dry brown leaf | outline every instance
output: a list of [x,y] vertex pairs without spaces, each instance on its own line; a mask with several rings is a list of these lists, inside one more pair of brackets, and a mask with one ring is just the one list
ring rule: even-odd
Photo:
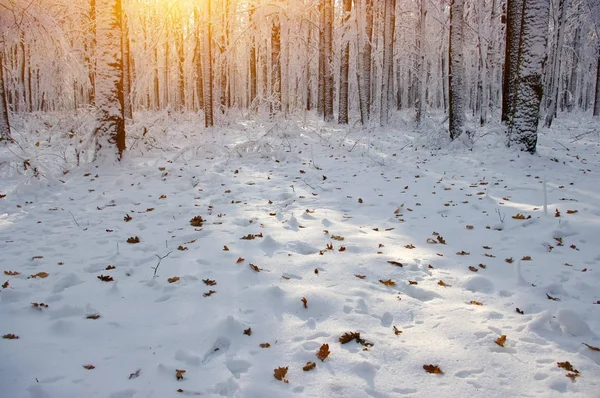
[[309,371],[316,368],[316,363],[314,362],[307,362],[305,366],[303,366],[303,371]]
[[491,250],[492,248],[492,247],[485,245],[487,246],[483,246],[483,248],[487,250]]
[[132,219],[132,217],[128,214],[127,213],[124,217],[124,221],[127,222],[131,221]]
[[177,250],[181,251],[185,251],[188,250],[188,247],[187,247],[180,245],[179,245],[177,249]]
[[263,270],[264,269],[260,268],[257,266],[251,263],[249,263],[250,268],[256,272],[259,272]]
[[515,214],[517,215],[512,216],[513,219],[523,220],[532,218],[531,217],[529,214],[527,217],[520,213]]
[[217,284],[215,280],[205,279],[203,279],[204,284],[208,286],[213,286]]
[[46,304],[42,302],[43,303],[32,302],[34,303],[31,303],[33,308],[35,308],[41,310],[44,308],[48,308],[49,306]]
[[496,339],[495,342],[498,345],[502,347],[504,347],[506,342],[507,337],[506,335],[502,335]]
[[583,344],[590,349],[594,351],[600,352],[600,347],[593,346],[586,343],[581,343]]
[[527,255],[521,258],[523,259],[520,260],[525,261],[531,261],[532,259],[532,257]]
[[389,279],[387,280],[379,280],[379,282],[386,286],[395,286],[396,284],[393,280]]
[[484,256],[491,258],[495,258],[496,256],[491,254],[485,253]]
[[301,300],[301,301],[303,304],[304,308],[307,308],[307,300],[304,296]]
[[137,369],[135,372],[131,373],[130,372],[129,379],[134,379],[138,377],[139,377],[141,370],[142,369]]
[[462,251],[455,253],[458,255],[470,255],[470,252],[467,252],[463,250]]
[[108,265],[105,269],[106,271],[107,269],[107,271],[116,269],[116,267],[112,265]]
[[557,362],[557,366],[570,372],[580,373],[575,369],[574,369],[572,365],[569,361],[564,361],[566,362]]
[[393,330],[395,335],[399,335],[402,334],[402,331],[400,330],[395,326],[393,326]]
[[85,364],[87,365],[83,365],[83,369],[84,368],[88,370],[92,370],[95,369],[95,366],[91,364]]
[[209,290],[209,292],[204,293],[203,296],[205,297],[209,297],[213,294],[217,292],[213,290]]
[[32,260],[40,259],[42,259],[45,257],[41,256],[37,255],[39,256],[34,256],[33,255]]
[[557,209],[555,209],[555,217],[560,217],[561,215],[560,211]]
[[442,371],[438,365],[434,365],[431,364],[427,365],[423,365],[423,369],[427,372],[431,374],[444,374],[444,372]]
[[570,378],[573,382],[575,382],[577,378],[581,376],[579,373],[569,373],[565,375],[567,376],[566,377]]
[[483,303],[478,301],[471,300],[470,303],[472,305],[483,306]]
[[101,316],[100,314],[96,313],[95,314],[91,314],[86,316],[86,319],[91,319],[95,320],[100,318]]
[[513,258],[511,256],[510,258],[506,258],[505,261],[505,262],[510,264],[514,262]]
[[524,311],[520,310],[517,306],[516,311],[516,312],[522,315],[524,315]]
[[9,281],[7,281],[1,285],[3,289],[5,289],[9,287]]
[[414,249],[416,248],[413,244],[410,244],[403,246],[408,249]]
[[453,285],[446,284],[443,280],[439,280],[437,284],[440,286],[446,287],[450,287]]
[[4,274],[7,276],[16,276],[20,275],[20,272],[14,271],[4,271]]
[[340,246],[338,250],[341,252],[345,251],[346,249],[346,247],[344,246]]
[[167,279],[168,283],[174,283],[180,280],[181,279],[177,276],[175,276]]
[[239,257],[236,261],[236,263],[240,263],[244,261],[245,261],[245,259],[241,257]]
[[363,203],[363,199],[361,198],[359,198],[358,201],[359,204],[362,204]]
[[474,228],[474,226],[472,225],[466,225],[466,229],[471,230],[475,229]]
[[389,260],[388,259],[387,263],[400,267],[403,267],[403,264],[397,261]]
[[330,353],[328,344],[323,344],[320,348],[316,355],[318,356],[316,357],[322,361],[322,362],[328,357]]
[[109,282],[114,281],[113,277],[108,275],[101,275],[97,276],[98,279],[105,282]]
[[176,369],[176,380],[181,380],[185,377],[182,376],[186,373],[186,370],[180,369]]
[[287,365],[286,367],[281,367],[274,369],[274,378],[276,378],[278,380],[285,382],[287,382],[287,380],[285,379],[288,369]]
[[135,244],[140,242],[140,238],[137,236],[133,237],[129,237],[127,240],[127,243],[131,244]]
[[244,330],[243,333],[245,335],[251,336],[252,335],[252,331],[250,327],[249,328]]
[[360,332],[347,332],[340,336],[338,340],[341,344],[345,344],[351,342],[351,341],[360,339]]
[[200,216],[194,216],[190,221],[190,225],[194,226],[195,227],[202,227],[204,222],[207,222]]
[[547,298],[550,300],[557,301],[561,301],[560,298],[555,297],[551,296],[550,295],[546,293]]
[[227,245],[224,245],[223,250],[224,251],[229,251],[230,250]]
[[355,277],[359,278],[360,279],[365,279],[366,277],[366,275],[356,274],[355,273]]
[[262,348],[269,348],[271,345],[268,343],[262,343],[258,345]]
[[31,275],[30,274],[29,278],[46,278],[50,275],[48,273],[44,272],[38,272],[37,274]]
[[574,214],[578,213],[578,210],[567,210],[566,213],[569,214]]
[[469,266],[468,269],[473,272],[478,272],[478,268],[477,268],[473,266]]
[[19,336],[18,336],[14,334],[6,334],[2,336],[5,339],[19,339]]
[[333,239],[339,241],[344,241],[345,238],[342,236],[335,235],[331,235],[331,239]]

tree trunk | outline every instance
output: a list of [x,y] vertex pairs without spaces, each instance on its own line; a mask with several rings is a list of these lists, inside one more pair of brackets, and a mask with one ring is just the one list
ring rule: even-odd
[[323,20],[324,25],[320,27],[323,32],[323,114],[325,122],[330,122],[334,120],[333,104],[334,100],[333,95],[333,55],[333,0],[322,0],[322,7],[321,11],[324,13]]
[[[249,106],[252,106],[256,98],[257,94],[257,64],[256,43],[256,39],[254,33],[250,39],[251,40],[250,57],[249,61],[250,65],[250,91]],[[250,22],[253,23],[254,7],[251,7],[249,12],[250,14]]]
[[195,36],[194,39],[195,43],[194,52],[194,65],[196,80],[196,94],[198,101],[198,105],[199,109],[204,109],[204,100],[202,68],[202,55],[200,36],[201,32],[200,27],[200,10],[195,6],[194,11]]
[[96,5],[97,17],[96,40],[98,49],[96,82],[96,105],[100,113],[96,133],[96,145],[95,160],[99,156],[120,160],[126,148],[125,135],[124,109],[122,43],[121,0],[98,0]]
[[372,58],[373,19],[373,12],[374,0],[364,0],[365,6],[365,35],[363,45],[363,68],[362,72],[363,78],[363,87],[366,104],[366,119],[369,120],[371,115],[371,104]]
[[183,19],[178,17],[177,24],[176,41],[176,45],[178,68],[178,80],[177,84],[178,88],[178,95],[179,99],[178,108],[182,110],[186,108],[185,81],[185,73],[184,69],[185,57],[184,34]]
[[542,74],[546,56],[546,46],[548,29],[549,7],[549,1],[523,0],[522,29],[517,66],[518,70],[518,84],[514,101],[512,105],[514,117],[509,126],[508,146],[514,145],[525,151],[532,153],[536,152],[538,122],[540,105],[543,92]]
[[416,121],[417,125],[420,125],[423,116],[423,112],[425,105],[426,98],[425,93],[426,93],[425,54],[425,45],[424,47],[426,31],[425,27],[427,14],[426,3],[427,0],[420,0],[420,15],[418,20],[417,33],[418,54],[417,85],[417,96],[415,104],[416,112]]
[[121,20],[122,26],[122,42],[121,46],[122,50],[123,70],[123,85],[124,107],[124,117],[127,119],[132,119],[132,114],[131,89],[131,79],[130,56],[130,48],[129,37],[128,20],[127,15],[123,11]]
[[[340,77],[339,90],[339,99],[338,122],[340,124],[348,124],[348,93],[349,81],[348,83],[349,73],[350,45],[348,40],[344,40],[341,45]],[[344,13],[342,21],[344,31],[348,30],[347,24],[349,20],[352,9],[352,0],[343,0],[343,9]]]
[[9,117],[8,108],[6,97],[5,85],[4,78],[2,57],[3,55],[3,51],[0,51],[0,141],[11,140]]
[[463,49],[463,20],[464,4],[463,0],[452,0],[450,6],[450,25],[449,48],[449,128],[450,138],[453,140],[457,138],[463,133],[464,127],[465,112],[464,107],[464,72]]
[[393,86],[392,71],[393,73],[393,49],[394,27],[395,0],[385,0],[384,11],[383,42],[383,63],[381,81],[380,104],[380,126],[387,126],[389,118],[390,86]]
[[557,19],[557,42],[555,47],[554,45],[554,53],[552,69],[552,73],[549,99],[550,101],[545,120],[546,127],[551,127],[554,118],[556,117],[559,92],[560,74],[561,56],[564,39],[564,35],[565,23],[568,5],[568,0],[559,0],[558,14]]
[[502,90],[502,110],[501,119],[503,123],[509,123],[512,117],[512,112],[518,76],[517,67],[517,61],[519,53],[519,41],[521,36],[522,26],[523,0],[507,0],[506,23],[506,36],[505,51],[504,72]]
[[211,0],[206,0],[204,12],[205,17],[204,26],[204,31],[202,36],[203,40],[203,81],[204,87],[203,91],[204,95],[204,106],[205,128],[214,127],[213,108],[213,68],[212,45],[212,32],[211,9]]
[[281,61],[280,57],[281,51],[281,43],[280,41],[281,27],[278,14],[273,16],[271,35],[271,91],[272,97],[270,110],[271,116],[273,116],[281,111],[282,102],[281,83]]
[[593,110],[593,116],[599,116],[600,114],[600,48],[599,51],[597,59],[597,66],[595,86],[595,98]]

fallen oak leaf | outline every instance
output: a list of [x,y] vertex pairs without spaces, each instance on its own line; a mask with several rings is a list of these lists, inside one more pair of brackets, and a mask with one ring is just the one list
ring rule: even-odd
[[403,264],[401,262],[390,260],[388,260],[387,263],[391,264],[396,266],[403,267]]
[[83,365],[83,369],[84,368],[88,370],[92,370],[95,369],[95,366],[91,364],[85,364],[87,365]]
[[269,348],[271,345],[268,343],[262,343],[258,345],[262,348]]
[[98,279],[105,282],[109,282],[114,281],[113,277],[108,275],[101,275],[97,276]]
[[577,380],[575,379],[582,376],[578,373],[567,373],[566,376],[567,377],[571,379],[574,382]]
[[20,275],[20,272],[14,271],[4,271],[4,274],[7,276],[16,276]]
[[127,240],[127,243],[131,244],[135,244],[140,242],[140,238],[137,236],[133,237],[129,237]]
[[31,275],[27,278],[29,279],[34,278],[32,279],[39,278],[37,277],[44,279],[42,278],[46,278],[50,275],[48,273],[44,272],[38,272],[37,274]]
[[2,336],[4,339],[19,339],[20,337],[14,334],[6,334]]
[[230,250],[227,245],[224,245],[223,250],[224,251],[229,251]]
[[525,256],[521,258],[523,259],[520,260],[525,261],[531,261],[532,259],[532,257],[528,255]]
[[190,225],[194,226],[195,227],[202,227],[204,222],[207,222],[200,216],[194,216],[190,221]]
[[244,330],[243,333],[245,335],[251,336],[252,335],[252,331],[250,327],[249,328]]
[[307,300],[304,296],[301,300],[301,301],[303,304],[304,308],[307,308]]
[[204,293],[203,296],[205,297],[209,297],[213,294],[217,292],[213,290],[209,290],[209,292]]
[[458,255],[470,255],[470,252],[467,252],[463,250],[462,251],[455,253]]
[[127,213],[124,217],[124,221],[127,222],[131,221],[132,219],[132,217],[128,214]]
[[366,275],[356,274],[355,273],[355,277],[359,278],[360,279],[365,279],[366,277]]
[[386,286],[395,286],[396,284],[393,280],[389,279],[387,280],[379,280],[380,283]]
[[168,283],[174,283],[180,280],[181,279],[177,276],[175,276],[167,279]]
[[316,355],[318,356],[316,357],[322,361],[322,362],[328,357],[330,353],[328,344],[323,344],[320,348]]
[[520,310],[517,306],[516,311],[516,312],[522,315],[524,315],[524,311]]
[[403,246],[408,249],[414,249],[416,248],[413,244],[410,244]]
[[33,302],[32,304],[31,302],[32,307],[37,309],[42,310],[42,308],[46,308],[50,307],[46,304],[42,302],[42,303]]
[[260,268],[257,266],[251,263],[249,263],[250,268],[256,272],[259,272],[263,270],[264,269]]
[[129,378],[130,380],[139,377],[141,370],[142,369],[137,369],[135,372],[131,373],[130,372]]
[[434,365],[431,364],[427,365],[423,365],[423,369],[428,373],[433,374],[444,374],[444,373],[440,368],[438,365]]
[[579,373],[579,371],[575,369],[569,361],[564,361],[566,362],[557,362],[557,366],[570,372]]
[[546,294],[547,298],[550,300],[557,301],[561,301],[560,298],[555,297],[551,296],[547,293]]
[[100,318],[102,316],[98,313],[95,313],[93,314],[88,315],[87,314],[86,319],[91,319],[95,320]]
[[472,305],[483,306],[483,303],[478,301],[471,300],[470,303]]
[[440,286],[447,287],[451,287],[452,285],[447,284],[442,280],[440,280],[437,284]]
[[507,337],[506,335],[502,335],[496,339],[495,342],[498,345],[502,347],[504,347],[506,342]]
[[303,366],[303,371],[309,371],[316,368],[316,363],[314,362],[307,362],[305,366]]
[[215,280],[205,279],[203,279],[204,284],[208,286],[213,286],[217,284]]
[[274,378],[285,383],[289,382],[285,379],[288,369],[287,365],[286,367],[281,367],[274,369]]
[[409,285],[417,285],[418,283],[417,281],[409,280],[408,281]]
[[186,373],[186,370],[182,369],[176,369],[176,380],[181,380],[185,377],[182,376]]
[[244,261],[245,261],[245,259],[241,257],[239,257],[236,262],[236,263],[240,263]]
[[468,269],[473,272],[478,272],[478,268],[477,268],[473,266],[469,266]]
[[6,281],[6,282],[2,284],[2,288],[5,289],[9,287],[9,281]]
[[393,326],[393,330],[395,335],[399,335],[402,334],[402,331],[400,330],[395,326]]

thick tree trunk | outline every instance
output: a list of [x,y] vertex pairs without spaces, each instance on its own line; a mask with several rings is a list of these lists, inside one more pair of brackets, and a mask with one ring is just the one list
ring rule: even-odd
[[383,44],[383,63],[381,81],[380,104],[380,126],[387,126],[389,118],[390,86],[393,86],[392,72],[393,70],[393,49],[394,27],[395,0],[385,0],[384,11]]
[[523,0],[507,0],[506,23],[506,36],[505,51],[504,72],[502,90],[502,110],[501,119],[503,123],[508,123],[512,118],[512,112],[518,76],[517,67],[517,61],[519,53],[519,46],[522,29]]
[[537,131],[541,99],[543,94],[542,74],[546,56],[546,46],[548,29],[549,7],[549,1],[523,0],[522,33],[519,48],[518,65],[518,84],[514,102],[512,106],[513,119],[509,126],[508,146],[514,145],[527,152],[535,153],[537,141]]
[[96,5],[97,17],[96,40],[98,49],[96,83],[96,103],[99,113],[98,126],[96,132],[96,146],[95,159],[99,156],[120,160],[126,148],[125,137],[124,106],[123,80],[122,39],[121,0],[98,0]]
[[11,140],[10,127],[8,108],[6,96],[3,67],[2,57],[3,55],[3,51],[0,51],[0,141]]
[[[340,66],[339,100],[338,121],[339,124],[348,124],[348,104],[349,70],[350,48],[349,42],[345,40],[342,43]],[[344,30],[347,30],[347,25],[352,9],[352,0],[343,0],[343,8],[344,14],[342,20],[344,26]]]
[[465,112],[464,107],[464,97],[465,93],[464,82],[463,40],[463,22],[464,4],[463,0],[451,0],[450,9],[450,27],[449,50],[449,66],[450,70],[449,77],[449,128],[450,138],[453,140],[457,138],[463,133],[464,127]]
[[204,31],[202,35],[203,41],[203,63],[203,81],[204,87],[203,91],[204,95],[204,106],[205,128],[214,127],[213,99],[213,68],[212,45],[212,32],[211,9],[211,0],[206,0],[204,7],[204,11],[203,15],[205,15],[204,27]]

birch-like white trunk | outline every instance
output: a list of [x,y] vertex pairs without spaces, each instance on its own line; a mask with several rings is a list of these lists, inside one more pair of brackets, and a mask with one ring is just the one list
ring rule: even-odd
[[450,6],[450,28],[449,51],[449,126],[450,139],[454,140],[462,134],[464,129],[465,112],[464,105],[465,99],[464,74],[465,76],[463,54],[463,24],[464,0],[452,0]]

